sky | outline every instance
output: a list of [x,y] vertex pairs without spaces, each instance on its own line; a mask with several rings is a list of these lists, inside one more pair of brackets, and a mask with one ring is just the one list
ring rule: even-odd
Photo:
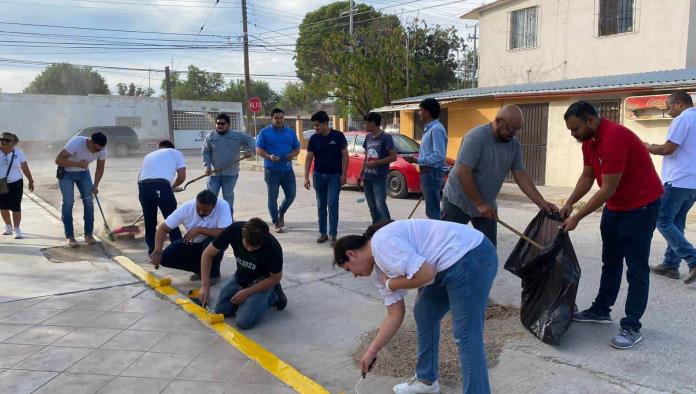
[[[243,78],[243,53],[241,47],[242,23],[241,0],[191,0],[0,0],[0,92],[19,93],[50,63],[67,62],[74,64],[113,67],[97,69],[106,80],[113,94],[116,90],[116,84],[120,82],[152,87],[158,94],[165,65],[174,70],[185,70],[191,63],[207,71],[224,72],[226,80]],[[305,14],[332,2],[316,0],[248,0],[248,27],[251,45],[250,68],[252,79],[263,79],[279,92],[288,81],[296,81],[293,53],[299,25]],[[469,35],[473,21],[460,20],[459,16],[485,2],[481,0],[369,0],[363,1],[384,13],[399,15],[403,21],[419,18],[431,25],[454,26],[464,38]]]

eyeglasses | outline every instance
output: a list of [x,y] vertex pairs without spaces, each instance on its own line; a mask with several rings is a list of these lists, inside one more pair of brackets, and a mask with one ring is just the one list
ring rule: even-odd
[[14,141],[12,139],[4,138],[0,138],[0,142],[5,143],[10,143]]
[[216,125],[221,126],[223,126],[227,124],[226,122],[218,122],[220,121],[216,122]]
[[503,119],[501,117],[500,121],[504,124],[511,134],[515,135],[516,134],[522,130],[522,128],[511,128],[507,122]]

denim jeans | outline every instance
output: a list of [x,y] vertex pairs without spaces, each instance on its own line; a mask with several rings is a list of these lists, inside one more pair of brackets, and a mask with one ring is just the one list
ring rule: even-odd
[[420,184],[426,208],[426,216],[430,219],[441,220],[440,205],[441,192],[444,182],[444,172],[440,169],[429,167],[424,167],[420,166]]
[[494,246],[497,246],[497,222],[494,220],[488,219],[481,217],[472,217],[465,213],[457,206],[453,204],[445,197],[442,197],[442,210],[441,219],[445,221],[454,222],[462,224],[467,224],[471,221],[474,228],[480,231],[491,241]]
[[[294,171],[287,171],[271,169],[266,168],[264,172],[264,178],[267,186],[268,200],[268,207],[269,213],[274,224],[278,222],[279,214],[285,214],[295,199],[296,193],[296,180]],[[280,209],[278,207],[277,202],[279,194],[279,188],[282,188],[285,197],[281,204]]]
[[376,180],[364,179],[363,182],[365,197],[367,204],[369,208],[373,224],[386,220],[391,220],[390,213],[386,201],[387,196],[386,183],[386,179],[378,179]]
[[94,223],[93,184],[91,178],[90,172],[86,170],[77,172],[65,171],[63,177],[59,179],[59,186],[62,196],[62,207],[61,211],[64,228],[65,238],[74,238],[74,230],[72,213],[74,202],[74,185],[76,185],[80,194],[83,203],[84,211],[83,219],[84,223],[84,235],[93,235]]
[[234,190],[236,183],[238,179],[238,175],[216,175],[209,178],[207,185],[207,189],[209,190],[217,196],[220,190],[222,190],[223,199],[229,204],[231,212],[231,216],[234,217]]
[[336,238],[339,218],[339,197],[341,185],[340,184],[340,174],[327,174],[314,172],[313,177],[318,210],[318,219],[319,231],[321,235],[327,235],[327,209],[328,215],[329,226],[328,235]]
[[604,314],[609,314],[617,298],[621,284],[623,272],[623,261],[626,260],[628,289],[625,310],[625,316],[620,323],[621,327],[640,331],[641,325],[640,320],[648,303],[650,270],[649,263],[650,247],[660,205],[660,198],[654,202],[643,207],[629,211],[612,211],[605,208],[602,215],[600,227],[602,240],[602,259],[603,263],[599,291],[595,300],[590,309],[593,313]]
[[[139,195],[139,199],[143,212],[145,232],[145,237],[148,248],[148,254],[151,254],[154,248],[156,228],[157,226],[157,210],[159,209],[165,219],[177,208],[177,202],[170,184],[165,180],[146,180],[138,183]],[[170,242],[174,242],[182,237],[179,227],[170,230],[169,234]]]
[[[202,242],[189,244],[182,241],[184,239],[179,239],[172,243],[164,249],[161,261],[161,265],[165,267],[187,271],[200,275],[201,263],[201,258],[204,250],[215,238],[209,237]],[[220,276],[220,266],[224,253],[224,249],[213,257],[211,272],[211,277],[215,278]]]
[[235,322],[238,328],[243,329],[249,329],[255,326],[264,314],[277,302],[278,298],[277,294],[273,291],[273,287],[267,290],[253,294],[239,305],[235,305],[230,302],[231,298],[239,291],[244,288],[237,283],[236,274],[223,286],[219,294],[215,308],[215,313],[223,313],[227,318],[236,314]]
[[687,214],[696,201],[696,189],[677,188],[668,183],[663,186],[665,190],[661,200],[660,210],[657,221],[657,228],[668,243],[665,253],[663,263],[669,267],[678,268],[682,259],[686,261],[689,267],[696,267],[696,249],[686,238],[684,234]]
[[420,380],[437,381],[439,363],[440,324],[447,311],[451,309],[453,334],[459,350],[463,392],[473,394],[490,393],[485,350],[483,339],[483,329],[489,293],[498,268],[498,260],[495,248],[490,241],[484,238],[481,244],[464,255],[457,263],[436,275],[434,283],[424,287],[418,296],[414,309],[414,315],[417,327],[418,349],[418,358],[416,368],[416,375]]

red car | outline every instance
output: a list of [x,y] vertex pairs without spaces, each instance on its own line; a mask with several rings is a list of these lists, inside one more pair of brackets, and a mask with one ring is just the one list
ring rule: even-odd
[[[407,162],[402,156],[411,156],[418,157],[419,147],[419,143],[409,137],[399,134],[390,134],[393,138],[394,143],[397,153],[397,160],[390,164],[390,169],[387,179],[387,190],[389,195],[394,198],[404,198],[410,193],[420,193],[420,175],[416,165]],[[368,131],[353,131],[344,133],[348,143],[349,163],[347,174],[347,184],[356,186],[360,185],[362,181],[361,177],[365,158],[363,146]],[[447,158],[446,163],[450,169],[454,164],[454,160]]]

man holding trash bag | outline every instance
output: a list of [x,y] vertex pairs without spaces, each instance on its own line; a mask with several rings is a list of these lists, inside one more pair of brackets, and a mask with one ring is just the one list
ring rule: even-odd
[[[574,314],[573,320],[579,322],[611,323],[610,313],[618,295],[621,284],[624,258],[627,266],[628,293],[620,331],[610,342],[613,347],[621,349],[631,348],[642,340],[640,320],[647,306],[649,286],[649,263],[650,245],[655,227],[663,189],[647,149],[634,133],[621,125],[600,117],[590,103],[580,101],[571,105],[563,116],[572,136],[582,143],[584,165],[583,170],[574,190],[561,210],[561,214],[566,218],[562,225],[566,232],[574,230],[582,219],[605,204],[600,225],[602,240],[602,273],[598,295],[590,308]],[[572,216],[573,205],[589,192],[595,179],[600,188],[589,201]]]

